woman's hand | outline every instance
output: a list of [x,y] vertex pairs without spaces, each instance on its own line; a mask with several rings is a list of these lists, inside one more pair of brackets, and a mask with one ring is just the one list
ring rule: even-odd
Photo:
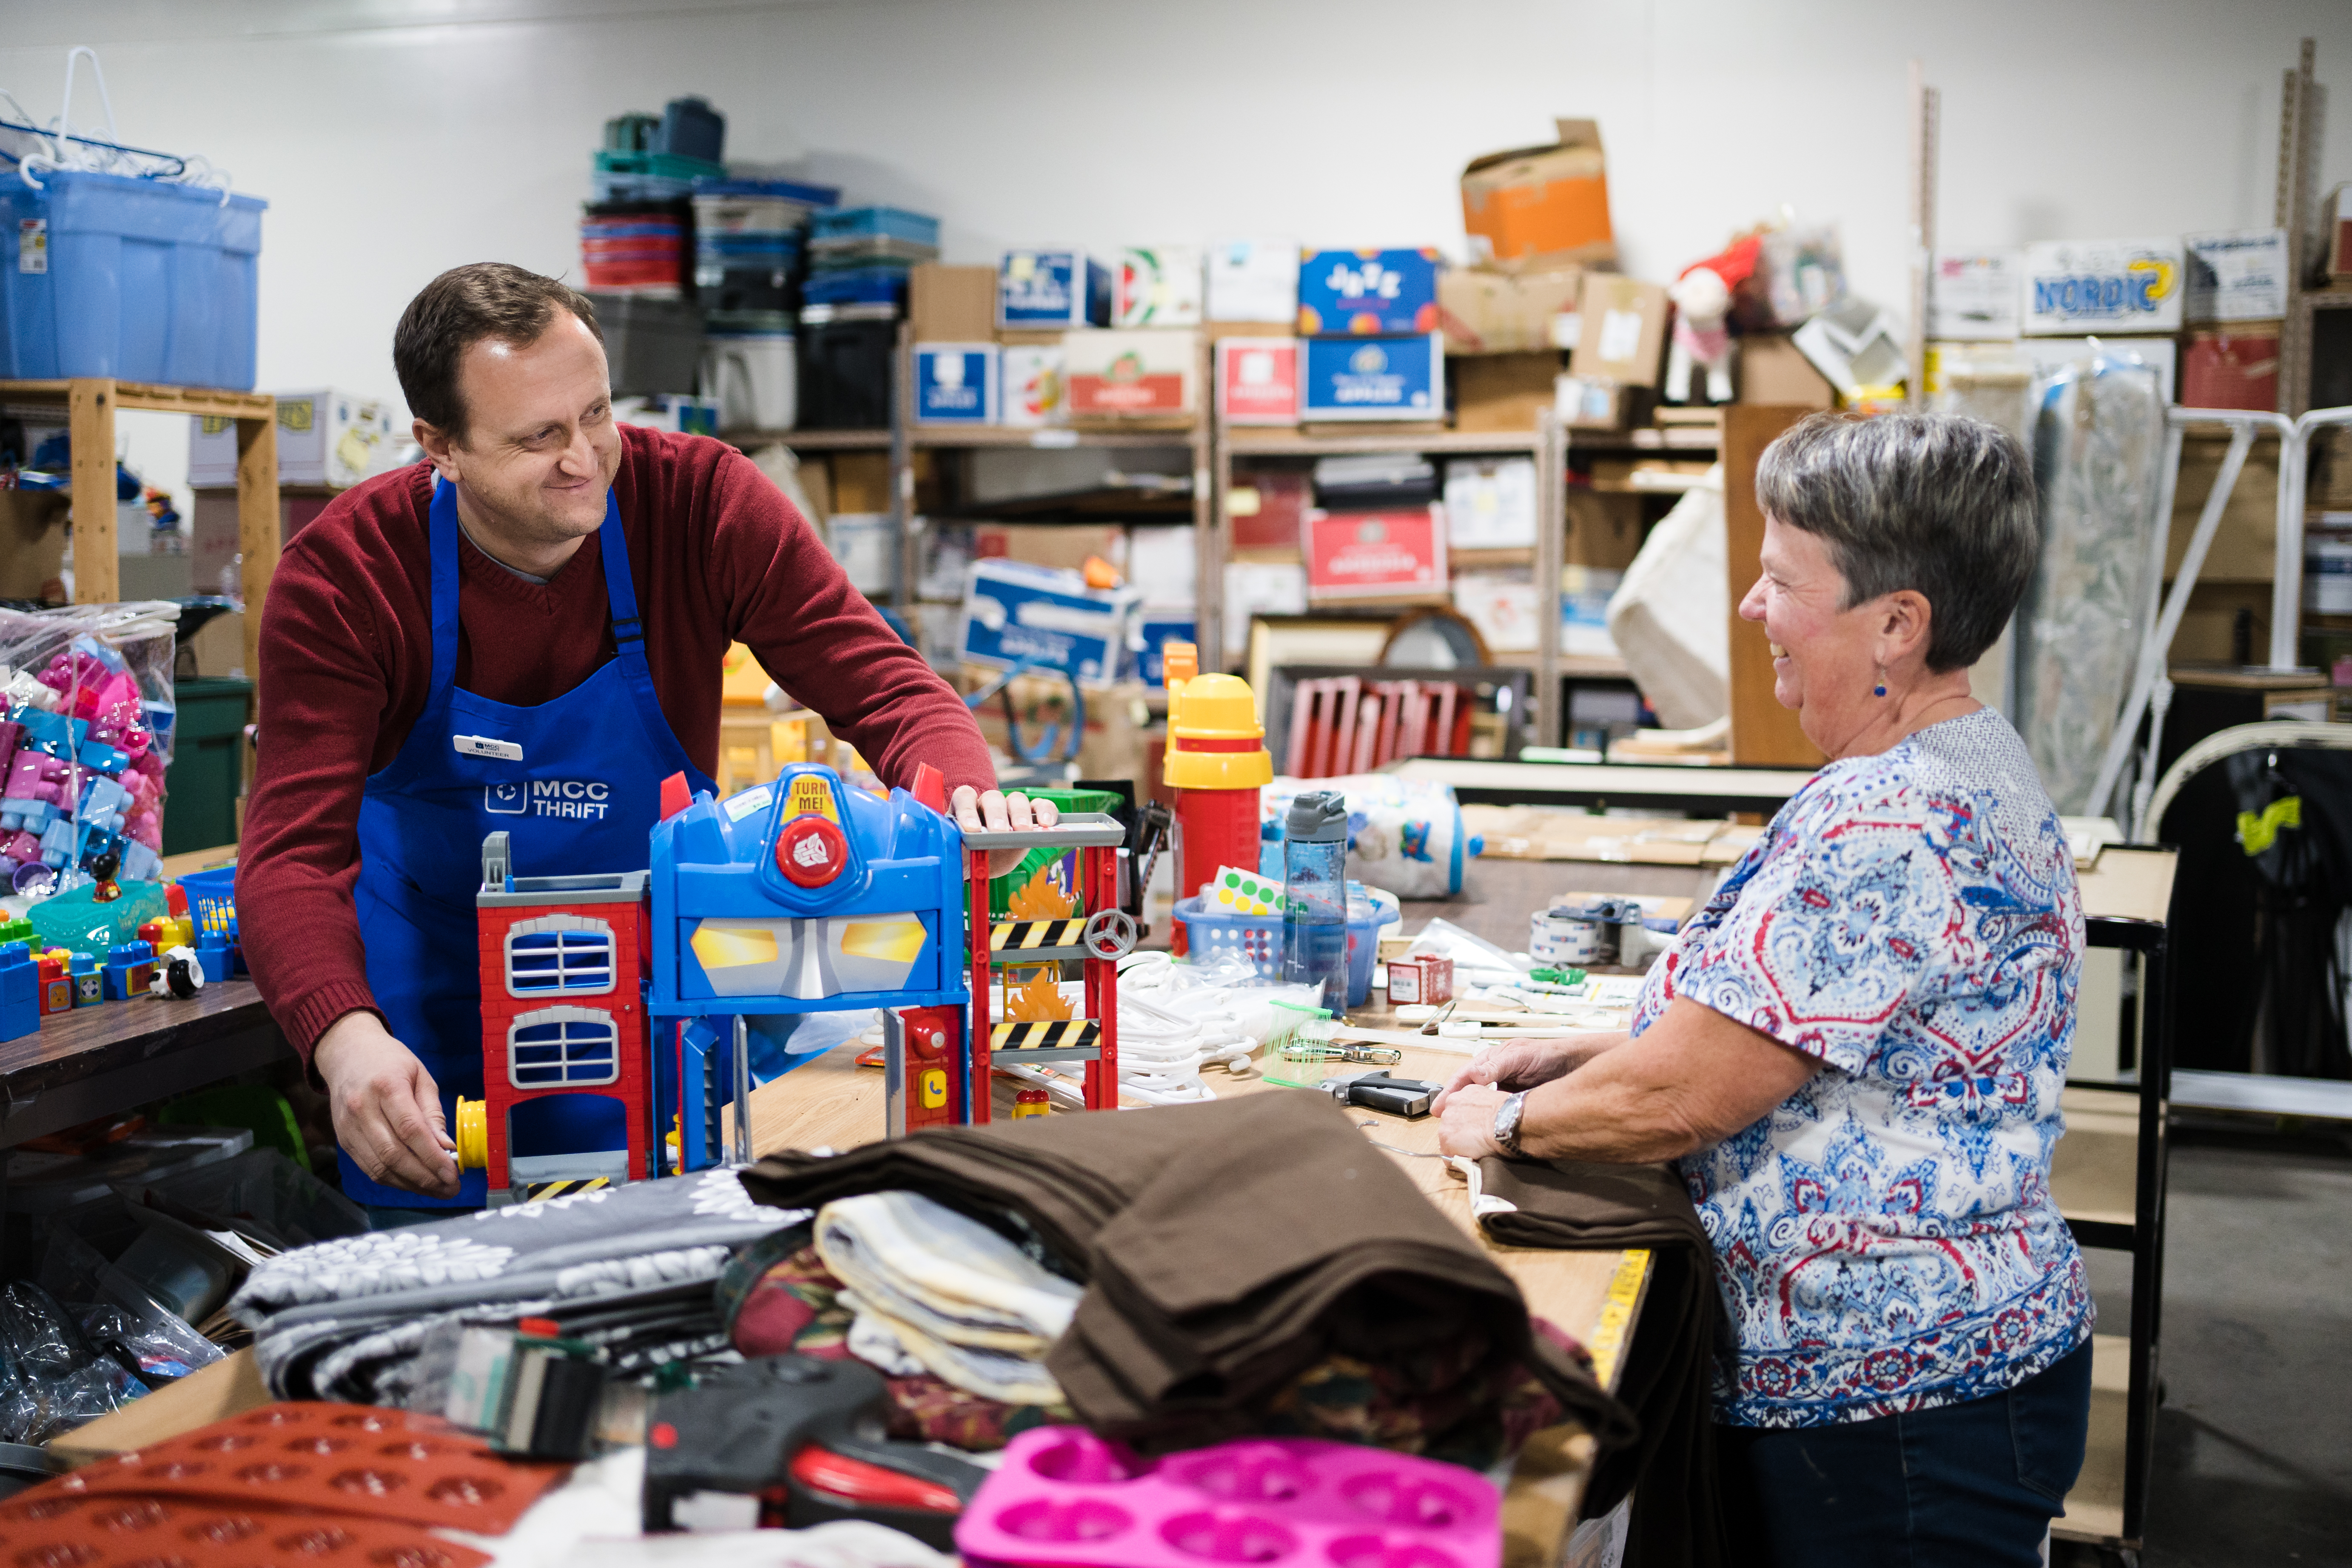
[[[1435,1110],[1440,1118],[1437,1144],[1442,1154],[1476,1159],[1502,1152],[1493,1135],[1494,1118],[1506,1095],[1489,1083],[1465,1083],[1459,1079],[1436,1103]],[[1537,1042],[1510,1042],[1514,1045],[1531,1045]]]
[[1455,1091],[1473,1086],[1495,1085],[1505,1090],[1528,1089],[1567,1075],[1606,1049],[1623,1042],[1627,1036],[1614,1032],[1575,1038],[1512,1039],[1481,1044],[1466,1065],[1456,1072],[1432,1108],[1441,1116]]
[[[1058,821],[1058,809],[1051,801],[1034,800],[1019,791],[1007,795],[992,789],[982,795],[967,784],[956,786],[951,797],[950,812],[962,832],[1051,829]],[[989,862],[991,877],[1004,876],[1015,869],[1027,852],[1018,848],[992,850]]]

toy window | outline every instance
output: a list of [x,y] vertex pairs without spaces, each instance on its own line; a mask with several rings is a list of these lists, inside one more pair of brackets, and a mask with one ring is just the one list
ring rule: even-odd
[[577,915],[554,914],[516,923],[509,930],[505,944],[506,980],[509,994],[518,997],[561,993],[587,994],[607,993],[614,989],[614,940],[608,923]]
[[573,1007],[550,1007],[518,1016],[509,1029],[509,1079],[514,1088],[526,1089],[580,1087],[614,1082],[619,1075],[618,1033],[614,1016],[599,1010]]

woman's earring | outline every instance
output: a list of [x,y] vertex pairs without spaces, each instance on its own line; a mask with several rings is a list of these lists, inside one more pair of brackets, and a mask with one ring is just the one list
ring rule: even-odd
[[1879,667],[1878,681],[1874,689],[1874,696],[1883,699],[1888,695],[1888,689],[1885,684],[1885,669],[1883,665]]

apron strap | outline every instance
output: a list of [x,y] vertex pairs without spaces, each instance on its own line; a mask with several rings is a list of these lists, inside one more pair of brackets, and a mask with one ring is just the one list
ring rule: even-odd
[[453,484],[436,475],[428,519],[432,669],[427,705],[448,689],[454,679],[460,632],[458,521]]
[[644,662],[644,626],[638,614],[626,543],[617,508],[617,484],[609,489],[606,518],[599,534],[616,650],[622,658]]

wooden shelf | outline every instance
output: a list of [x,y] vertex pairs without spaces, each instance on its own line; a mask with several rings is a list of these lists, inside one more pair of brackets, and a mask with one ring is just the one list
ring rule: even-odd
[[915,427],[908,432],[911,446],[925,448],[1019,448],[1040,449],[1173,447],[1192,446],[1198,433],[1196,426],[1121,429],[1056,427],[1029,428],[979,426],[966,428]]
[[1539,438],[1535,432],[1381,432],[1372,428],[1360,435],[1311,435],[1283,428],[1227,428],[1223,443],[1229,457],[1402,452],[1442,453],[1534,452]]
[[1535,560],[1535,547],[1531,546],[1449,549],[1447,555],[1450,569],[1480,569],[1500,566],[1532,566]]
[[740,447],[777,444],[809,450],[843,450],[887,449],[891,437],[889,430],[835,430],[832,429],[777,430],[738,429],[721,432],[719,438]]
[[1719,439],[1715,426],[1672,426],[1643,428],[1622,432],[1568,430],[1569,450],[1597,452],[1682,450],[1712,452],[1719,448]]

